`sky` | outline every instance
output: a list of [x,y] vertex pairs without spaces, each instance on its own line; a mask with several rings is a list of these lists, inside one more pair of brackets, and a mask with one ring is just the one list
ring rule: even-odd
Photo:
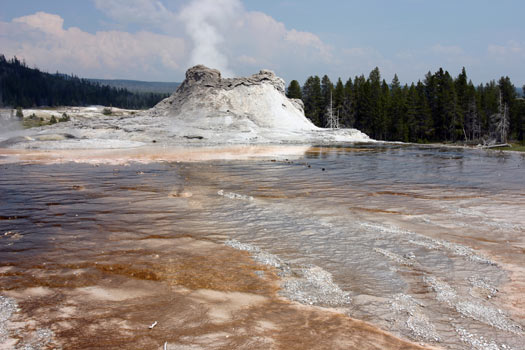
[[521,0],[355,0],[338,1],[334,0],[113,0],[0,0],[0,53],[9,58],[15,56],[26,61],[27,65],[51,72],[60,72],[88,78],[129,79],[152,81],[182,81],[187,68],[199,63],[221,70],[224,76],[241,76],[253,74],[262,69],[271,69],[287,81],[297,79],[302,84],[309,75],[327,75],[334,81],[340,76],[343,80],[363,74],[367,76],[374,67],[379,67],[383,78],[390,82],[395,73],[403,83],[418,82],[429,71],[435,72],[441,67],[456,77],[464,66],[469,77],[476,85],[508,75],[518,88],[525,84],[525,27],[523,23],[525,1]]

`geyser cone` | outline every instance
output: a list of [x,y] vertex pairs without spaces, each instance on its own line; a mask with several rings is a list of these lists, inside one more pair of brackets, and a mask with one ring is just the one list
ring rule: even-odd
[[156,114],[166,116],[195,125],[215,127],[218,131],[226,129],[241,130],[245,132],[254,132],[261,128],[295,131],[318,130],[304,115],[302,100],[288,99],[285,94],[285,82],[269,70],[263,70],[249,77],[226,79],[221,78],[221,73],[217,70],[198,65],[189,69],[186,74],[186,79],[173,95],[160,103],[153,109]]

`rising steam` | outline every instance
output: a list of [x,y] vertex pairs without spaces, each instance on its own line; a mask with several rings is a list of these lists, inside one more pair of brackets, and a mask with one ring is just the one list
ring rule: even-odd
[[11,137],[18,136],[19,132],[24,130],[23,129],[20,119],[14,115],[14,110],[10,109],[0,109],[0,142]]
[[242,5],[240,0],[192,0],[180,13],[179,18],[184,24],[188,35],[193,41],[194,46],[190,58],[190,65],[203,64],[210,67],[218,69],[226,76],[233,76],[233,72],[229,69],[227,56],[221,51],[221,47],[224,43],[225,38],[221,33],[232,23],[239,14],[242,9]]

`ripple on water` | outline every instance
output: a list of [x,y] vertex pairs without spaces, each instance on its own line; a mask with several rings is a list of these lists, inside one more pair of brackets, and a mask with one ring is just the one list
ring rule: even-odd
[[457,312],[466,317],[469,317],[493,327],[519,335],[523,335],[522,327],[507,316],[502,310],[478,301],[473,301],[458,295],[454,289],[445,282],[433,276],[425,276],[424,281],[436,294],[437,300],[450,306],[456,309]]
[[236,249],[250,252],[256,261],[276,268],[280,270],[281,282],[281,294],[287,298],[301,303],[306,305],[341,306],[347,305],[351,302],[350,293],[343,291],[338,285],[334,283],[332,275],[318,266],[306,266],[296,267],[284,261],[280,258],[272,254],[268,253],[253,245],[244,243],[234,240],[229,240],[224,243]]

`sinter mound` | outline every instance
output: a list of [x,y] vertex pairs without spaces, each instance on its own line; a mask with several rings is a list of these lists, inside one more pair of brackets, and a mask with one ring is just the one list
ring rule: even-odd
[[226,79],[221,78],[221,72],[199,65],[189,69],[186,74],[186,79],[173,95],[162,101],[150,111],[153,115],[173,118],[174,122],[183,129],[188,127],[198,129],[198,134],[204,138],[210,137],[214,138],[219,134],[228,135],[224,141],[265,142],[291,142],[327,139],[331,141],[369,141],[366,135],[354,129],[338,130],[327,130],[316,127],[304,114],[304,107],[301,100],[287,98],[285,94],[285,82],[271,71],[263,70],[249,77]]

